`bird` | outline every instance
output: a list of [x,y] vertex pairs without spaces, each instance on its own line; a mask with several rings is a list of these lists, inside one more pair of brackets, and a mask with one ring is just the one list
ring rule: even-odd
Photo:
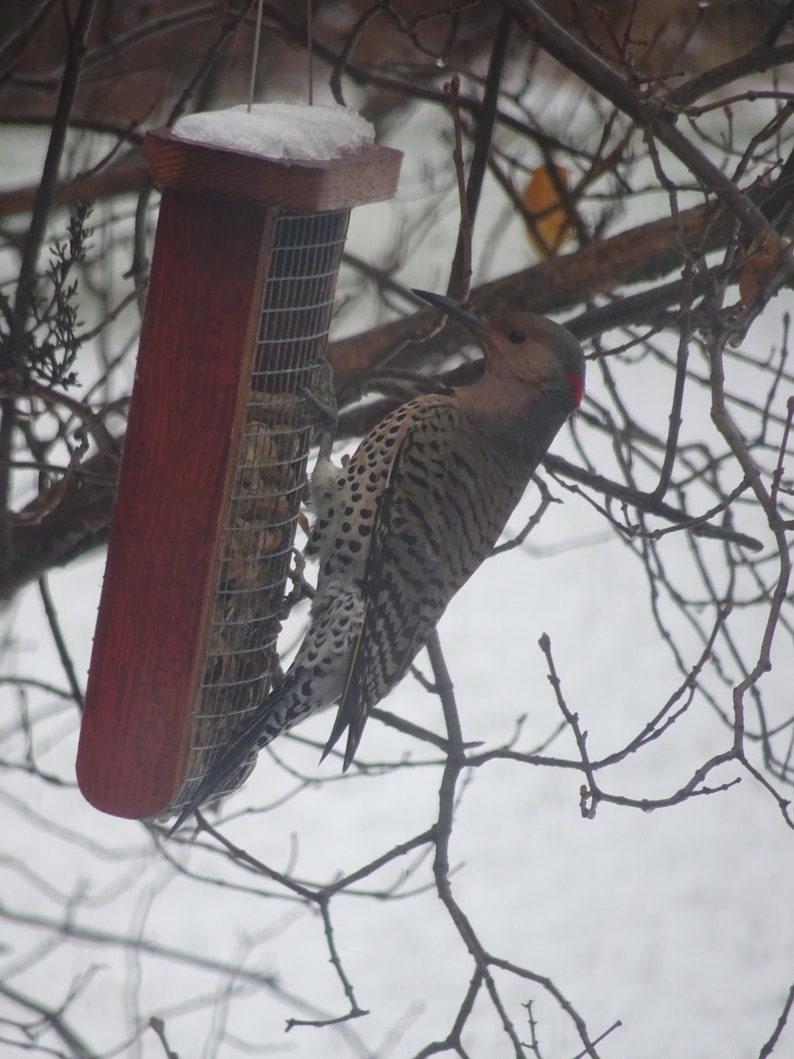
[[443,392],[421,394],[392,411],[366,435],[343,468],[332,462],[328,445],[321,452],[309,483],[314,517],[305,554],[320,566],[307,631],[282,683],[265,698],[244,732],[219,756],[179,814],[172,833],[247,760],[283,732],[320,709],[339,704],[323,759],[347,730],[343,769],[350,767],[371,709],[403,678],[418,652],[423,648],[451,599],[492,551],[539,463],[568,416],[580,405],[584,393],[585,361],[581,345],[565,327],[542,316],[522,311],[486,316],[445,295],[415,289],[416,295],[465,328],[483,349],[484,372],[475,382]]

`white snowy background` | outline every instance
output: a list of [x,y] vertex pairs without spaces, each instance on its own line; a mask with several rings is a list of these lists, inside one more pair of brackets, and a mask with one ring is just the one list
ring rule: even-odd
[[[142,825],[101,815],[84,802],[73,779],[78,721],[73,705],[44,690],[27,689],[24,704],[33,724],[36,763],[54,782],[26,774],[18,687],[0,684],[0,983],[0,1053],[23,1051],[4,1021],[34,1018],[11,998],[14,990],[56,1008],[76,991],[63,1016],[96,1054],[160,1058],[164,1046],[144,1025],[152,1015],[165,1018],[169,1045],[181,1056],[407,1057],[449,1032],[471,975],[472,962],[433,890],[428,862],[418,866],[399,900],[385,901],[369,894],[394,882],[416,853],[331,903],[336,945],[366,1016],[331,1029],[285,1028],[286,1019],[341,1016],[349,1007],[330,963],[319,918],[260,877],[230,867],[208,844],[192,849],[189,830],[159,850]],[[605,1059],[751,1059],[772,1033],[794,979],[794,836],[768,792],[730,765],[710,781],[742,780],[729,790],[650,813],[603,804],[589,821],[579,811],[580,772],[500,762],[475,770],[460,802],[451,849],[454,893],[488,950],[550,978],[583,1016],[594,1039],[620,1021],[598,1048]],[[623,745],[678,687],[681,677],[649,614],[647,579],[638,560],[584,500],[552,487],[558,499],[526,545],[490,560],[451,604],[439,630],[454,683],[466,740],[497,748],[512,739],[518,718],[527,715],[517,745],[526,751],[542,744],[561,722],[537,639],[548,633],[567,703],[578,714],[594,759]],[[340,768],[297,740],[283,740],[273,749],[304,775],[329,781],[303,787],[265,753],[244,791],[225,803],[224,816],[287,799],[267,813],[240,815],[223,832],[271,867],[316,883],[330,881],[427,828],[435,820],[440,769],[435,764],[331,783]],[[697,697],[685,717],[654,745],[601,777],[605,789],[638,797],[671,795],[705,759],[730,746],[732,735],[705,700]],[[1,613],[2,673],[66,686],[35,586]],[[96,554],[50,576],[49,582],[79,678],[86,679],[104,558]],[[530,1000],[543,1059],[568,1059],[581,1051],[567,1017],[539,986],[494,972],[514,1018]],[[455,196],[446,195],[416,272],[405,282],[442,290],[456,232]],[[348,247],[375,261],[396,234],[400,204],[355,210]],[[468,1056],[480,1058],[513,1054],[492,1009],[481,997],[464,1038]],[[400,716],[443,732],[440,706],[409,676],[384,705]],[[370,722],[359,753],[366,762],[393,761],[409,748],[414,762],[432,758],[398,734]],[[633,408],[665,409],[672,378],[647,360],[631,376]],[[787,717],[794,691],[792,656],[780,650],[762,684],[765,697]],[[429,133],[408,124],[395,129],[391,142],[407,152],[400,201],[419,194],[421,174],[414,149]],[[4,163],[3,182],[12,186],[35,174],[42,139],[33,133],[19,136],[14,164]],[[781,309],[794,309],[788,293],[749,332],[745,345],[778,344]],[[503,274],[530,262],[521,232],[504,238],[490,274]],[[686,540],[676,535],[665,544],[667,560],[686,570]],[[294,733],[323,742],[332,720],[326,714]],[[685,431],[697,437],[709,409],[695,405],[686,409]],[[763,630],[746,623],[741,646],[754,660]],[[702,648],[668,616],[691,664]],[[794,1026],[787,1028],[774,1055],[794,1056]],[[517,531],[537,500],[532,489],[510,526]],[[549,752],[575,758],[574,741],[565,735]],[[482,231],[502,206],[491,187]],[[577,459],[566,430],[552,450]],[[195,882],[181,868],[237,886]],[[283,636],[287,645],[299,635],[299,614]],[[51,927],[66,921],[73,936],[56,936]],[[67,1050],[51,1032],[41,1044]],[[479,242],[474,259],[494,256]],[[762,536],[763,525],[736,527]],[[235,979],[218,966],[240,969]],[[347,331],[367,322],[346,320]]]

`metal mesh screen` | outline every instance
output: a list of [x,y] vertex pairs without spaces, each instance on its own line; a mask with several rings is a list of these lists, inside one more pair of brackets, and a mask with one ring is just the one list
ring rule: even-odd
[[[211,613],[204,669],[193,714],[185,781],[173,808],[187,799],[220,750],[236,737],[266,696],[277,660],[276,645],[297,519],[304,493],[308,452],[318,412],[302,392],[328,383],[324,359],[338,270],[350,211],[337,211],[318,214],[281,214],[277,219],[249,390],[240,436],[232,492],[220,547],[217,586]],[[226,782],[225,791],[236,789],[250,771],[253,761]]]

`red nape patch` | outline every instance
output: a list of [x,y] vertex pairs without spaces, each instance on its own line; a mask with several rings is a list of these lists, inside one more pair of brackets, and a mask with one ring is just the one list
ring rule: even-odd
[[566,369],[565,374],[571,384],[574,401],[577,408],[580,406],[585,390],[584,381],[574,372]]

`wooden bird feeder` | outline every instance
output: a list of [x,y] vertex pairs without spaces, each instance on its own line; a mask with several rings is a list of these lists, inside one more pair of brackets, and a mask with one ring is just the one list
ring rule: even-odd
[[[123,817],[150,818],[170,813],[186,801],[221,749],[242,730],[269,690],[277,636],[316,414],[305,397],[322,372],[337,276],[351,207],[392,197],[402,156],[396,151],[366,143],[327,161],[278,161],[182,139],[162,130],[147,133],[142,151],[163,191],[144,319],[76,763],[81,792],[98,809]],[[230,780],[227,790],[240,784],[250,767]]]

